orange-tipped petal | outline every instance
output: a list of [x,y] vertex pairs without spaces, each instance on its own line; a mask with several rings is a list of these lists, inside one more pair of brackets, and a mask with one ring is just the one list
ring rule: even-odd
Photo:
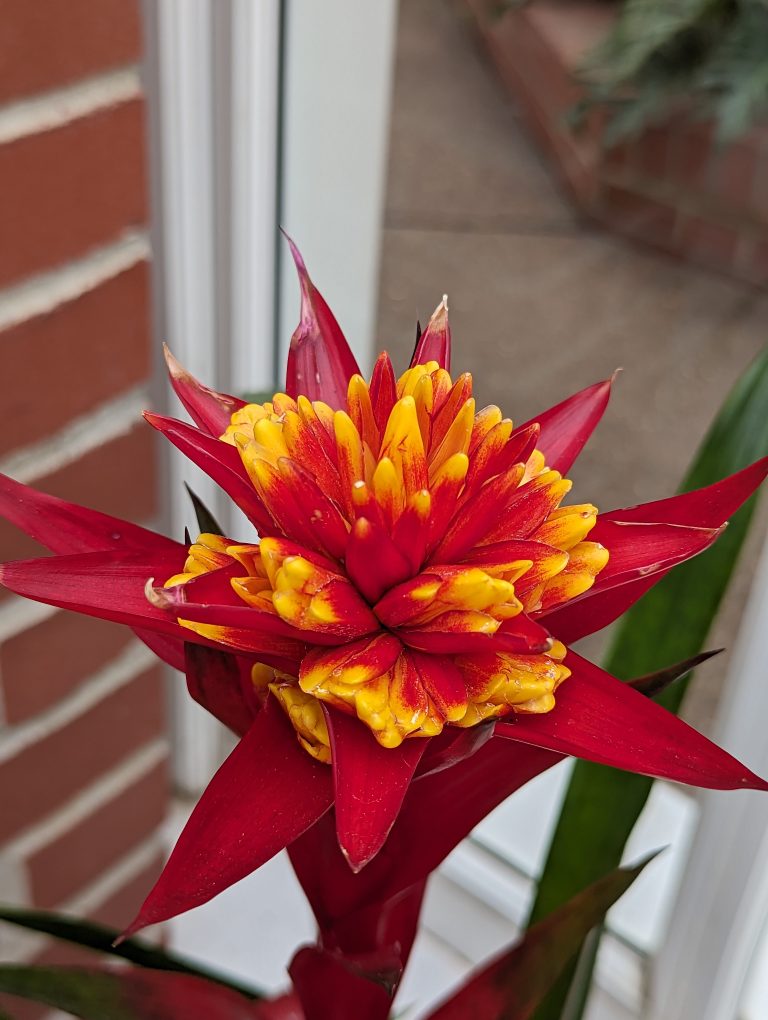
[[307,693],[311,693],[333,681],[341,682],[351,687],[360,686],[388,671],[394,664],[403,649],[400,643],[392,634],[382,633],[372,638],[368,638],[327,649],[315,649],[308,652],[302,660],[299,676],[302,689]]

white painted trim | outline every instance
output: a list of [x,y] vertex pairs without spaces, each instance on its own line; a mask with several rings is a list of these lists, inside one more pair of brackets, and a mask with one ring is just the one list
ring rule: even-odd
[[[149,46],[147,77],[153,133],[154,240],[158,254],[156,274],[160,332],[182,364],[209,386],[236,393],[270,384],[273,376],[276,188],[280,0],[145,0],[145,20]],[[227,749],[222,727],[190,700],[182,683],[171,687],[175,731],[174,764],[176,779],[182,789],[194,793],[204,788]],[[211,480],[173,450],[168,455],[166,498],[175,535],[186,526],[196,534],[194,516],[182,483],[186,480],[229,531],[237,516]],[[166,387],[164,398],[173,415],[185,416]]]
[[[702,795],[700,821],[665,944],[655,961],[652,990],[653,1017],[657,1020],[732,1020],[736,1016],[750,962],[760,938],[768,909],[768,796],[756,792],[720,793],[708,791]],[[768,716],[768,679],[765,666],[765,635],[768,630],[768,543],[765,544],[729,673],[715,740],[762,775],[768,774],[768,743],[765,738],[765,721]],[[763,1004],[760,1016],[768,1015],[768,1003]]]
[[[370,366],[378,301],[379,258],[385,194],[397,9],[396,0],[361,3],[357,0],[292,0],[287,6],[284,117],[284,160],[282,224],[301,249],[310,273],[337,317],[364,371]],[[280,317],[281,373],[285,362],[288,342],[299,318],[299,292],[288,248],[283,244],[281,262]]]
[[277,187],[280,51],[280,0],[262,0],[257,5],[250,0],[231,0],[231,145],[229,167],[229,185],[231,190],[230,285],[231,315],[229,387],[237,392],[272,389],[275,378],[275,334]]
[[134,66],[115,70],[79,81],[75,84],[10,103],[0,108],[0,144],[5,144],[23,137],[60,127],[75,119],[138,97],[141,93],[138,69]]
[[[145,33],[148,38],[147,88],[152,124],[153,247],[160,249],[155,271],[160,339],[166,341],[179,361],[196,376],[214,387],[219,384],[214,340],[215,322],[213,135],[212,125],[213,81],[211,37],[212,21],[210,0],[147,0],[145,7]],[[219,726],[192,702],[182,681],[170,685],[174,737],[173,762],[177,783],[188,791],[200,791],[210,778],[212,764],[218,756]],[[179,538],[185,525],[194,531],[194,519],[182,482],[187,481],[215,514],[220,504],[215,485],[174,449],[165,451],[166,496],[173,531]],[[172,415],[182,413],[167,384],[163,395]]]

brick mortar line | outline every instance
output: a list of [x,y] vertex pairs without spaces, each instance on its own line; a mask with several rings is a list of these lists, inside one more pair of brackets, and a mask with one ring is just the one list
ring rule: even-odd
[[[78,916],[86,916],[95,910],[142,872],[160,853],[167,854],[167,848],[161,829],[157,829],[139,845],[124,855],[108,869],[100,874],[85,890],[80,890],[57,907],[57,912]],[[15,929],[12,941],[3,934],[2,943],[4,963],[24,963],[35,957],[51,941],[44,936]],[[106,959],[103,954],[93,953],[94,963]],[[20,905],[29,906],[29,895],[25,895]]]
[[81,296],[149,257],[151,252],[146,231],[130,230],[111,243],[93,250],[83,257],[25,279],[0,291],[0,332],[22,322],[50,312],[60,306]]
[[32,627],[38,625],[51,617],[60,610],[56,607],[14,595],[0,606],[0,644]]
[[161,852],[167,855],[167,849],[159,828],[139,846],[120,859],[117,864],[103,874],[84,892],[79,892],[63,903],[59,909],[64,912],[79,915],[87,914],[92,911],[135,877]]
[[146,776],[162,761],[169,756],[169,744],[166,738],[155,738],[152,742],[135,751],[89,785],[69,798],[41,821],[35,823],[4,845],[3,852],[17,859],[25,858],[51,843],[106,805],[118,798],[133,784]]
[[113,693],[127,685],[138,675],[157,663],[155,655],[139,641],[135,640],[104,668],[98,671],[82,684],[68,697],[31,719],[0,732],[0,763],[9,760],[36,743],[63,728]]
[[120,396],[69,422],[63,429],[0,460],[0,471],[25,484],[65,467],[105,444],[126,434],[142,420],[142,411],[148,406],[149,398],[146,386],[139,385]]
[[105,108],[119,104],[140,96],[142,92],[140,75],[138,65],[133,64],[121,68],[85,78],[75,83],[9,102],[0,107],[0,144],[6,144],[27,136],[60,127],[74,120]]

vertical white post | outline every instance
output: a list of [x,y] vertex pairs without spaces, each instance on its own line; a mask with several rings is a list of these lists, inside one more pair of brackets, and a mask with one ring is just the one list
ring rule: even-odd
[[[310,272],[334,311],[362,366],[368,364],[373,347],[378,290],[380,240],[384,199],[397,6],[396,0],[361,3],[357,0],[290,0],[287,6],[284,117],[284,163],[282,224],[303,252]],[[292,263],[284,248],[281,261],[280,334],[283,364],[287,342],[298,320],[299,294]]]
[[[194,375],[217,388],[237,392],[268,385],[273,379],[276,187],[280,0],[145,0],[145,30],[148,38],[147,87],[152,116],[155,295],[159,336]],[[173,685],[174,763],[177,784],[193,793],[204,787],[223,753],[221,726],[191,701],[181,680]],[[173,451],[167,461],[167,500],[172,530],[180,535],[185,524],[195,533],[195,522],[183,484],[186,480],[228,529],[234,519],[213,482]],[[171,414],[179,414],[178,403],[165,392]]]
[[238,392],[272,390],[276,375],[276,278],[277,180],[279,129],[280,31],[281,5],[279,0],[232,0],[231,103],[232,138],[231,143],[231,331],[230,386]]
[[[160,335],[191,373],[216,385],[216,356],[212,340],[215,318],[214,237],[212,138],[212,105],[211,16],[209,0],[153,0],[145,5],[145,31],[150,40],[148,66],[148,97],[152,108],[153,186],[153,243],[155,259],[155,298]],[[219,734],[217,725],[189,698],[181,676],[171,686],[174,773],[178,786],[191,792],[201,788],[210,776],[210,764],[218,755]],[[215,486],[174,451],[166,452],[166,498],[172,530],[179,538],[185,525],[194,531],[194,522],[183,486],[185,480],[216,513]],[[178,405],[166,389],[163,395],[171,414],[179,414]]]
[[[666,941],[654,965],[652,998],[653,1020],[735,1020],[747,971],[768,914],[768,794],[751,792],[721,793],[707,791],[701,798],[701,817]],[[725,692],[724,711],[715,739],[764,777],[768,772],[768,743],[765,737],[768,714],[768,673],[765,656],[765,636],[768,631],[768,542],[757,571]],[[768,1002],[759,1015],[768,1017]]]

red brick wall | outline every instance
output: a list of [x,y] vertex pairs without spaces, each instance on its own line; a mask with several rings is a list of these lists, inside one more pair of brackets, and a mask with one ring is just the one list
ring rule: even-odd
[[[145,103],[140,87],[141,30],[138,0],[0,0],[0,341],[4,354],[0,385],[0,470],[52,493],[134,520],[150,522],[157,510],[153,431],[140,424],[150,369]],[[108,623],[76,616],[1,594],[0,607],[0,900],[85,913],[120,928],[131,919],[160,867],[162,851],[158,830],[168,802],[166,721],[160,671],[151,654],[129,631]],[[59,958],[61,951],[2,927],[0,955],[4,960]],[[12,527],[0,521],[0,560],[38,554],[42,550]],[[14,1003],[13,1016],[34,1017],[41,1011]]]

